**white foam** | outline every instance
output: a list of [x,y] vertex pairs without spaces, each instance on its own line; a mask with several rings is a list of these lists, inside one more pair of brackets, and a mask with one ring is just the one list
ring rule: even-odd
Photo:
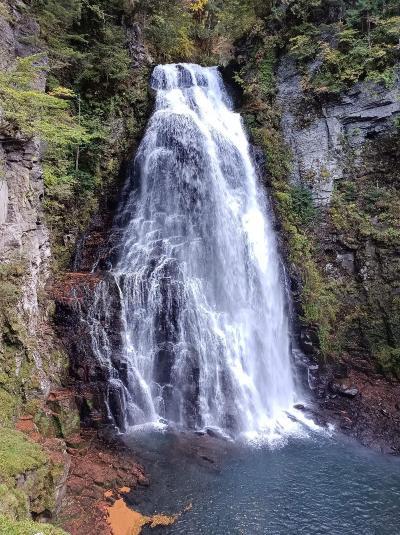
[[[153,427],[160,417],[168,418],[180,428],[217,428],[228,434],[233,427],[251,442],[261,437],[272,443],[295,433],[304,433],[308,425],[303,416],[292,411],[299,397],[292,370],[286,305],[276,241],[267,207],[268,202],[258,181],[240,116],[234,112],[217,69],[183,64],[158,66],[151,81],[157,92],[155,110],[137,154],[133,174],[126,188],[126,201],[119,214],[127,223],[122,234],[119,261],[112,272],[119,290],[122,347],[117,365],[110,337],[114,327],[108,313],[111,303],[103,284],[92,315],[93,349],[102,365],[108,364],[113,383],[113,404],[120,403],[117,425],[130,431],[132,423]],[[125,422],[119,420],[122,412]]]

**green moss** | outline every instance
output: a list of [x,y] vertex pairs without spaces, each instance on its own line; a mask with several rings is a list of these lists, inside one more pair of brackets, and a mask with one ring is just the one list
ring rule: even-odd
[[26,327],[18,310],[18,305],[22,291],[22,286],[27,265],[21,260],[0,265],[0,391],[0,425],[10,425],[15,417],[22,402],[20,389],[21,383],[17,373],[17,361],[25,361],[25,346],[28,342]]
[[[0,424],[10,424],[21,404],[21,382],[17,368],[17,362],[21,363],[19,372],[25,371],[26,348],[29,344],[26,326],[18,307],[22,292],[22,287],[26,270],[26,263],[22,260],[0,265],[0,393]],[[29,378],[31,369],[26,374]]]
[[42,533],[45,535],[67,535],[66,532],[54,526],[48,524],[38,523],[29,520],[17,521],[11,519],[4,515],[0,515],[0,533],[3,535],[33,535],[36,533]]
[[29,518],[29,501],[27,495],[21,490],[0,483],[0,515],[6,515],[11,518],[18,520]]
[[0,314],[4,316],[4,310],[15,309],[16,306],[21,295],[21,284],[26,271],[26,265],[24,261],[19,260],[7,264],[3,262],[0,266]]
[[19,397],[15,394],[11,394],[5,390],[0,386],[0,426],[7,426],[11,425],[13,421],[16,417],[18,413],[19,409],[21,405],[21,401]]
[[80,416],[78,411],[70,408],[62,408],[60,412],[57,416],[57,421],[61,431],[63,437],[67,437],[80,432]]
[[64,466],[52,463],[40,445],[32,442],[23,434],[16,430],[2,427],[0,431],[0,514],[4,514],[15,520],[25,520],[31,513],[39,514],[45,511],[53,511],[55,507],[55,487],[64,471]]
[[38,429],[41,434],[46,437],[62,437],[62,431],[59,424],[57,420],[54,416],[46,414],[42,411],[38,411],[35,415],[34,422]]
[[64,401],[49,402],[48,404],[52,412],[44,411],[40,409],[35,412],[34,421],[43,436],[65,438],[80,432],[80,417],[79,412],[74,402]]
[[46,456],[39,445],[33,443],[24,435],[18,431],[11,429],[1,428],[0,437],[0,478],[8,479],[31,470],[35,470],[46,464],[47,460]]
[[[344,300],[348,309],[353,309],[352,318],[353,324],[358,325],[359,335],[358,347],[375,358],[376,363],[381,370],[399,375],[400,371],[399,353],[400,341],[400,306],[398,274],[400,270],[400,264],[397,252],[400,247],[400,222],[398,216],[400,205],[398,169],[393,164],[397,157],[400,139],[397,132],[392,135],[366,144],[355,165],[347,165],[347,179],[337,183],[329,212],[330,222],[345,244],[355,251],[360,273],[350,301],[344,293]],[[347,347],[352,342],[347,341]]]
[[280,191],[282,193],[288,193],[285,181],[290,171],[291,163],[290,153],[284,142],[281,132],[273,123],[270,127],[261,127],[253,128],[251,132],[254,139],[257,144],[262,147],[265,153],[268,173],[271,175],[273,184],[280,186],[275,189]]
[[395,372],[400,379],[400,347],[391,347],[387,345],[380,347],[376,349],[375,355],[383,371],[388,372]]
[[271,47],[266,55],[259,65],[261,87],[262,91],[265,96],[269,96],[275,92],[275,82],[274,69],[276,60],[274,48]]

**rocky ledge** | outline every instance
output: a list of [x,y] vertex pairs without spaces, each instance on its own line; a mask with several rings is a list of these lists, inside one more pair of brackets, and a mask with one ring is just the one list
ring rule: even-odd
[[71,458],[71,466],[67,482],[66,493],[61,512],[59,516],[59,521],[63,528],[72,535],[80,535],[84,533],[92,533],[98,535],[113,535],[108,520],[107,505],[111,498],[120,494],[122,489],[133,489],[138,485],[148,485],[149,483],[142,467],[133,459],[131,451],[126,448],[118,438],[106,439],[99,438],[98,433],[92,430],[88,430],[70,438],[67,442],[68,452]]
[[[71,535],[80,535],[84,533],[92,533],[98,535],[113,535],[109,524],[108,505],[125,488],[133,489],[138,485],[149,485],[143,469],[134,459],[131,451],[126,448],[117,437],[102,439],[96,430],[84,430],[68,436],[64,439],[47,437],[40,433],[32,417],[28,415],[21,418],[17,424],[17,429],[28,437],[29,443],[38,445],[46,454],[52,465],[62,469],[57,478],[57,501],[55,511],[57,515],[57,524]],[[30,497],[37,521],[47,521],[46,510],[42,505],[42,489],[37,482],[33,480],[37,493]],[[24,476],[25,485],[30,481]]]
[[362,444],[382,452],[396,455],[400,455],[400,383],[377,373],[363,360],[356,364],[352,358],[351,366],[346,364],[320,366],[316,364],[308,366],[308,381],[314,396],[315,401],[313,407],[303,407],[303,411],[311,413],[318,423],[325,425],[332,422],[338,431],[355,438]]

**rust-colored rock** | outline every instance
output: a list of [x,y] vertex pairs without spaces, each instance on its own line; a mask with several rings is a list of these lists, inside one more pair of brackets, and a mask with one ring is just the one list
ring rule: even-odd
[[84,300],[87,296],[91,294],[96,286],[101,282],[102,278],[99,273],[89,273],[83,272],[79,273],[75,272],[65,273],[63,277],[54,282],[51,288],[49,289],[52,296],[56,301],[65,305],[69,305],[78,304]]
[[[349,365],[345,374],[332,371],[329,367],[318,372],[316,384],[317,402],[319,406],[316,416],[322,419],[322,423],[333,422],[343,432],[354,437],[366,446],[391,454],[400,454],[400,384],[396,381],[383,376],[370,369],[361,367],[356,368]],[[354,362],[350,363],[354,366]]]
[[17,430],[22,432],[28,435],[35,433],[37,429],[33,421],[33,417],[29,415],[27,416],[21,416],[17,422],[15,426]]
[[60,517],[60,521],[64,529],[73,535],[79,535],[86,533],[101,535],[112,535],[111,527],[107,521],[107,500],[119,494],[118,489],[126,488],[133,489],[138,485],[149,484],[143,469],[132,457],[132,453],[119,442],[107,443],[99,439],[94,431],[85,431],[78,437],[74,436],[74,454],[71,459],[71,468],[67,483],[67,490]]

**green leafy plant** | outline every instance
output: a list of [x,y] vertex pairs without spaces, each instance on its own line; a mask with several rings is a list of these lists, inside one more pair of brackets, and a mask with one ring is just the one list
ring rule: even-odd
[[59,146],[67,146],[79,143],[89,138],[84,128],[76,124],[72,115],[70,105],[66,97],[71,98],[74,94],[58,87],[58,93],[49,94],[36,89],[41,72],[47,68],[42,64],[43,58],[40,56],[30,56],[23,58],[18,58],[14,69],[0,73],[0,105],[3,111],[3,120],[13,125],[25,135],[29,137],[37,135],[45,142]]
[[294,185],[290,190],[292,209],[295,213],[299,220],[304,226],[312,222],[315,218],[317,213],[313,200],[312,195],[309,189],[303,186],[299,185]]

